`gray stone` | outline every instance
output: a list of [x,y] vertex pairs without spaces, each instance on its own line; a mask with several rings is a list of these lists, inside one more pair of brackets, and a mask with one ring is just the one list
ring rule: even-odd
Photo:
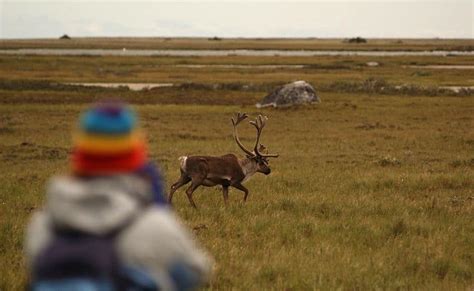
[[271,93],[263,98],[261,102],[256,104],[257,108],[270,107],[268,106],[279,107],[286,107],[294,105],[304,104],[309,103],[319,103],[321,102],[320,98],[316,95],[315,89],[308,83],[304,81],[296,81],[277,88]]
[[371,62],[367,62],[366,65],[370,67],[374,67],[379,66],[379,63],[374,61],[369,61]]

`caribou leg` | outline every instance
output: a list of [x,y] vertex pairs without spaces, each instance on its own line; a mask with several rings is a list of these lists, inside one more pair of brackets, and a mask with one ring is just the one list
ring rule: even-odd
[[170,191],[168,199],[168,201],[171,205],[174,192],[187,183],[192,179],[182,173],[178,181],[172,185]]
[[232,186],[244,192],[245,193],[243,201],[246,202],[249,192],[247,188],[243,186],[240,182],[233,184]]
[[226,207],[228,203],[228,190],[229,186],[224,186],[222,187],[224,200]]
[[192,180],[192,184],[190,185],[186,191],[187,196],[190,203],[196,210],[197,208],[197,207],[192,198],[192,195],[195,190],[202,184],[194,180]]

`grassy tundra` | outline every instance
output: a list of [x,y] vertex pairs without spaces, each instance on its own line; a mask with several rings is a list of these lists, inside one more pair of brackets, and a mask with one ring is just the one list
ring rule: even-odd
[[13,39],[9,40],[0,40],[0,49],[35,48],[86,48],[109,49],[120,49],[124,48],[131,49],[280,49],[289,50],[294,49],[299,50],[303,49],[308,50],[406,50],[410,51],[433,50],[474,50],[472,40],[468,39],[371,39],[366,43],[348,43],[346,39],[340,39],[296,38],[292,39],[282,38],[265,39],[237,38],[177,38],[155,37],[125,38],[127,37],[105,38],[101,37],[89,38],[81,37],[77,38],[73,36],[71,40],[49,39],[17,40]]
[[[18,290],[25,284],[24,263],[21,252],[24,227],[32,211],[42,205],[46,180],[52,175],[67,172],[72,129],[79,113],[89,102],[104,98],[120,97],[132,103],[140,114],[149,139],[151,156],[161,165],[169,185],[179,177],[178,156],[188,154],[218,155],[232,152],[241,155],[232,138],[231,114],[243,110],[252,116],[261,113],[270,117],[261,140],[273,152],[279,153],[280,157],[271,161],[272,174],[266,177],[258,174],[245,185],[250,191],[248,202],[244,206],[241,192],[231,188],[229,206],[225,209],[220,188],[200,188],[193,194],[200,211],[191,208],[182,188],[174,195],[174,208],[216,259],[216,271],[208,289],[277,289],[394,289],[398,288],[460,290],[472,288],[474,283],[474,229],[473,218],[474,182],[474,100],[471,92],[454,94],[432,88],[443,85],[474,85],[473,70],[439,70],[402,67],[411,64],[474,64],[473,57],[386,57],[382,58],[354,57],[208,57],[204,58],[184,57],[78,57],[0,56],[0,263],[0,290]],[[302,78],[315,84],[323,101],[319,106],[282,110],[258,110],[253,106],[273,85]],[[86,88],[60,85],[64,82],[169,82],[185,85],[137,92],[121,89]],[[220,67],[186,68],[174,66],[182,64],[306,64],[305,68],[224,68]],[[406,91],[383,90],[366,80],[376,79],[387,85],[411,84],[414,89]],[[242,141],[250,146],[254,140],[254,129],[249,125],[238,129]],[[382,64],[378,67],[366,67],[365,62],[375,60]]]

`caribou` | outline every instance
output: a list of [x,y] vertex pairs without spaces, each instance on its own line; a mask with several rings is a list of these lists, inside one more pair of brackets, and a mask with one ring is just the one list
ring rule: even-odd
[[237,127],[243,120],[247,119],[248,115],[244,113],[238,113],[231,119],[233,127],[233,136],[234,140],[241,150],[245,153],[245,157],[239,159],[235,154],[228,154],[221,156],[183,156],[179,157],[180,165],[180,177],[178,181],[172,185],[168,199],[169,203],[172,204],[173,193],[181,187],[191,182],[191,185],[186,189],[186,194],[191,205],[195,208],[197,207],[192,197],[194,191],[200,186],[213,187],[221,184],[225,205],[227,205],[229,187],[233,187],[244,192],[244,196],[243,201],[246,202],[249,192],[247,188],[241,185],[257,172],[269,175],[271,172],[267,158],[276,158],[279,154],[274,154],[262,153],[267,149],[260,142],[260,138],[267,119],[267,117],[260,115],[253,121],[248,122],[256,128],[256,139],[253,151],[248,150],[242,143],[239,138],[237,131]]

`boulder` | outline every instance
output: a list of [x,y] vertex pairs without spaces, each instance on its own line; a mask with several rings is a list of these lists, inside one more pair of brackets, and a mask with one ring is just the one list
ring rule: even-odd
[[321,102],[320,98],[316,95],[315,89],[308,83],[304,81],[296,81],[277,88],[271,93],[264,97],[262,101],[256,104],[257,108],[267,107],[271,106],[276,107],[286,107],[294,105],[304,104],[309,103],[319,103]]
[[367,40],[361,37],[354,37],[356,38],[351,38],[347,41],[350,43],[367,43]]
[[64,40],[69,40],[72,38],[66,34],[62,35],[59,39]]

